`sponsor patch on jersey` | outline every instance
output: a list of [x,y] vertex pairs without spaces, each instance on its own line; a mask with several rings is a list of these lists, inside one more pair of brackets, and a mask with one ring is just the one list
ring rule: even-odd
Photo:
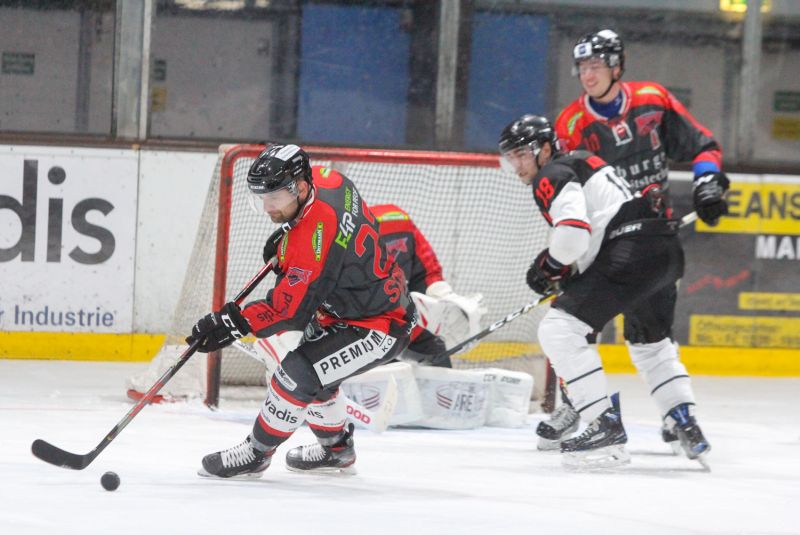
[[611,125],[611,129],[615,139],[616,145],[619,146],[627,144],[633,141],[633,135],[629,126],[626,121],[621,121],[613,125]]
[[345,211],[350,212],[351,212],[352,202],[352,191],[349,187],[345,187],[344,200],[344,207]]
[[386,245],[387,253],[392,256],[397,256],[398,253],[403,252],[408,252],[408,237],[403,237],[387,242]]
[[654,86],[647,85],[637,90],[635,94],[640,95],[652,94],[664,97],[664,93]]
[[314,368],[323,386],[348,377],[354,374],[367,365],[386,356],[395,344],[395,338],[379,331],[371,330],[366,336],[344,347],[340,350],[320,360],[314,364]]
[[305,270],[295,267],[290,267],[288,271],[286,276],[290,287],[301,283],[308,284],[313,271]]
[[327,178],[330,174],[332,170],[332,169],[327,167],[323,167],[319,169],[319,174],[323,177]]
[[570,118],[567,123],[568,133],[571,136],[574,132],[577,121],[584,115],[584,111],[579,111]]
[[409,219],[408,215],[402,212],[398,211],[394,211],[390,212],[387,212],[381,215],[377,218],[379,222],[404,221]]
[[322,250],[323,238],[324,225],[321,221],[317,223],[316,229],[312,237],[312,247],[314,251],[315,260],[318,262],[321,260],[321,254]]
[[279,365],[274,375],[278,381],[290,391],[293,391],[298,387],[295,381],[291,379],[282,367]]
[[638,135],[647,135],[662,122],[663,111],[652,111],[654,112],[649,112],[636,117],[635,120]]
[[289,233],[285,233],[281,241],[279,253],[279,258],[280,264],[284,262],[287,249],[288,245]]

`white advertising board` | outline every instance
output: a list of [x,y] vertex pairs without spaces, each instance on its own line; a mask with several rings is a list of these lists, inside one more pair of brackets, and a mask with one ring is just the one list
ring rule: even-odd
[[138,167],[138,154],[132,150],[43,147],[0,146],[0,331],[15,331],[125,333],[132,331]]

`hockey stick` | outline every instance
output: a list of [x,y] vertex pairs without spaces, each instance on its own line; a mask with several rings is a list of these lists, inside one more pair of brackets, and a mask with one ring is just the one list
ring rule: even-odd
[[[339,395],[344,396],[348,418],[364,425],[367,429],[376,433],[382,433],[388,426],[389,420],[393,414],[397,402],[398,392],[396,380],[390,376],[381,404],[375,411],[371,410],[346,396],[341,391]],[[278,363],[277,358],[268,360],[261,357],[257,351],[239,340],[233,343],[234,347],[265,366],[270,374],[274,373]]]
[[521,316],[527,313],[538,305],[548,302],[555,298],[555,294],[549,294],[540,297],[523,306],[523,307],[509,314],[503,318],[495,322],[485,329],[445,351],[435,356],[432,361],[437,362],[441,359],[449,357],[460,351],[465,347],[485,337]]
[[[550,293],[532,301],[516,311],[509,314],[478,333],[447,350],[435,356],[433,362],[449,357],[458,352],[468,345],[483,338],[517,318],[525,314],[540,304],[550,301],[556,297],[556,293]],[[677,226],[681,228],[697,220],[698,217],[696,212],[691,212],[680,219]]]
[[[203,340],[198,340],[182,353],[178,361],[166,371],[123,418],[112,429],[93,450],[86,454],[81,455],[68,452],[38,438],[33,442],[31,447],[33,455],[45,462],[65,468],[81,470],[87,467],[121,432],[130,422],[152,399],[191,357],[195,353]],[[238,306],[272,270],[274,266],[273,262],[268,262],[246,285],[233,300]]]

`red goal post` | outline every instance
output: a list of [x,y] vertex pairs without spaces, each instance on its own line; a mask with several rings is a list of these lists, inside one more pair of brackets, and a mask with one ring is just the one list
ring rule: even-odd
[[[497,155],[468,153],[331,147],[304,147],[314,164],[335,168],[353,180],[368,205],[394,203],[407,211],[434,248],[443,267],[445,277],[459,294],[482,293],[488,312],[481,323],[484,328],[534,297],[523,281],[526,268],[538,252],[547,245],[548,228],[536,209],[530,192],[516,179],[500,172]],[[254,212],[247,201],[246,175],[250,165],[265,147],[261,145],[229,145],[220,147],[220,154],[208,191],[189,265],[170,331],[159,358],[168,360],[199,317],[222,306],[263,264],[261,252],[264,242],[276,227],[267,216]],[[454,357],[454,368],[497,367],[533,373],[537,383],[536,391],[540,394],[544,375],[543,361],[536,343],[536,326],[544,311],[537,309],[490,336],[469,352]],[[209,355],[205,363],[191,367],[188,392],[175,388],[172,396],[203,395],[210,407],[218,405],[221,386],[230,385],[255,386],[264,384],[263,366],[233,348]],[[271,277],[251,295],[254,300],[264,295],[275,279]],[[157,378],[166,363],[154,363],[150,376]]]

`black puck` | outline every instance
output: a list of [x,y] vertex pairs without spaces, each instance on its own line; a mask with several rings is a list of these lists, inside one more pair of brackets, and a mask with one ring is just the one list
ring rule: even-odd
[[102,475],[101,480],[101,484],[105,490],[110,491],[114,491],[119,487],[120,483],[120,478],[115,472],[109,471]]

